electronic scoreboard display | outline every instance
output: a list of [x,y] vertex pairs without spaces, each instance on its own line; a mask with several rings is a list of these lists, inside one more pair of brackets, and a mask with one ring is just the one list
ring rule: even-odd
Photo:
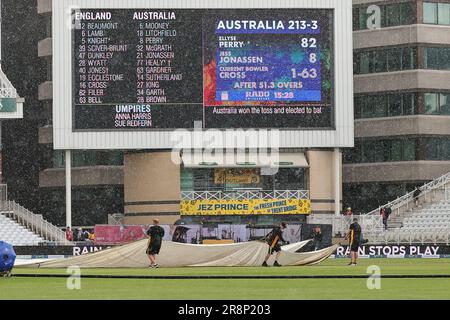
[[72,32],[73,130],[133,130],[194,128],[194,122],[201,122],[204,128],[262,128],[319,129],[330,130],[334,128],[333,30],[333,9],[146,9],[82,9],[73,11],[74,27]]

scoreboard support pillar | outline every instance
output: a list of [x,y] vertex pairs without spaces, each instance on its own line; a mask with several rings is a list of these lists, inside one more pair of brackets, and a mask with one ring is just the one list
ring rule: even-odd
[[334,148],[334,158],[333,156],[334,162],[334,185],[335,197],[334,195],[335,203],[335,215],[338,216],[340,215],[341,190],[341,152],[339,148]]
[[3,184],[3,152],[2,135],[2,122],[0,118],[0,184]]
[[72,228],[72,208],[71,201],[72,203],[71,194],[71,151],[69,150],[65,150],[65,176],[66,198],[66,227],[68,227]]

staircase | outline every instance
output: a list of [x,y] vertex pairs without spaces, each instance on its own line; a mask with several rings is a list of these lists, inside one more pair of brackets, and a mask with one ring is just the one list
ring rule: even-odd
[[47,243],[51,243],[61,245],[69,245],[72,243],[66,240],[65,232],[47,221],[40,215],[35,214],[13,201],[3,200],[5,201],[0,201],[0,214],[19,225],[33,233],[42,239]]
[[429,204],[413,210],[407,215],[404,216],[400,227],[396,226],[391,227],[386,231],[372,235],[372,239],[375,239],[379,243],[394,243],[398,244],[403,243],[419,243],[423,244],[427,243],[431,243],[435,244],[440,243],[444,243],[448,245],[450,242],[450,200],[442,200],[436,203]]
[[[398,215],[393,215],[389,218],[388,223],[388,230],[399,228],[401,228],[403,225],[403,221],[405,217],[405,214],[400,214]],[[416,210],[417,209],[412,209],[412,210]],[[413,211],[409,212],[412,213]],[[418,209],[419,207],[416,208]]]
[[365,232],[363,227],[364,234],[373,242],[378,243],[382,242],[387,243],[444,243],[448,244],[450,240],[450,229],[447,225],[447,217],[450,217],[450,172],[418,188],[421,192],[417,199],[417,204],[414,198],[414,191],[392,201],[372,211],[364,216],[378,217],[381,207],[391,207],[392,213],[388,221],[388,230],[375,232]]
[[0,214],[0,240],[10,244],[14,246],[36,246],[46,241],[37,235],[19,224],[13,220],[9,218],[4,215]]
[[418,206],[414,205],[413,191],[386,204],[366,214],[369,215],[377,215],[382,207],[390,207],[392,210],[391,220],[394,216],[400,219],[394,221],[401,221],[403,217],[415,209],[430,203],[446,199],[450,199],[450,171],[432,181],[425,184],[419,188],[421,192],[418,198]]

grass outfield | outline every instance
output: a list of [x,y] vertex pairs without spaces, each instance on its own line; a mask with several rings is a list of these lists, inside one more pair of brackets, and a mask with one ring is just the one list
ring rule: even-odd
[[[81,290],[67,290],[65,278],[31,278],[13,277],[8,279],[0,279],[0,299],[192,299],[196,300],[209,299],[217,300],[222,299],[450,299],[450,278],[396,279],[381,279],[381,290],[367,290],[367,279],[180,279],[105,279],[87,278],[81,279]],[[151,269],[82,269],[82,275],[179,276],[211,275],[222,276],[232,275],[236,276],[257,275],[261,276],[286,275],[326,276],[347,275],[367,275],[366,270],[369,265],[379,265],[382,275],[450,275],[450,259],[361,259],[358,267],[348,267],[348,259],[330,259],[318,265],[306,267],[259,268],[255,267],[215,268],[183,268]],[[64,269],[38,269],[16,268],[13,274],[66,274]]]

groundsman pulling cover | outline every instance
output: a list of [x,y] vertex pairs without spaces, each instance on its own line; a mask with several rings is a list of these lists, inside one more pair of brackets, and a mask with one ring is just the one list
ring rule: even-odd
[[[208,245],[186,244],[167,241],[163,241],[160,253],[157,257],[158,264],[162,267],[207,267],[256,266],[261,266],[268,251],[269,246],[264,242],[256,241],[231,244],[214,244]],[[67,259],[60,259],[39,263],[33,263],[25,266],[44,268],[65,268],[71,266],[77,266],[83,268],[141,268],[148,267],[149,261],[145,252],[148,240],[144,239],[133,243]],[[294,253],[311,240],[301,242],[283,246],[278,262],[282,265],[289,266],[317,264],[330,256],[336,249],[338,244],[318,251],[299,253]],[[268,264],[273,263],[275,254],[270,257]]]

